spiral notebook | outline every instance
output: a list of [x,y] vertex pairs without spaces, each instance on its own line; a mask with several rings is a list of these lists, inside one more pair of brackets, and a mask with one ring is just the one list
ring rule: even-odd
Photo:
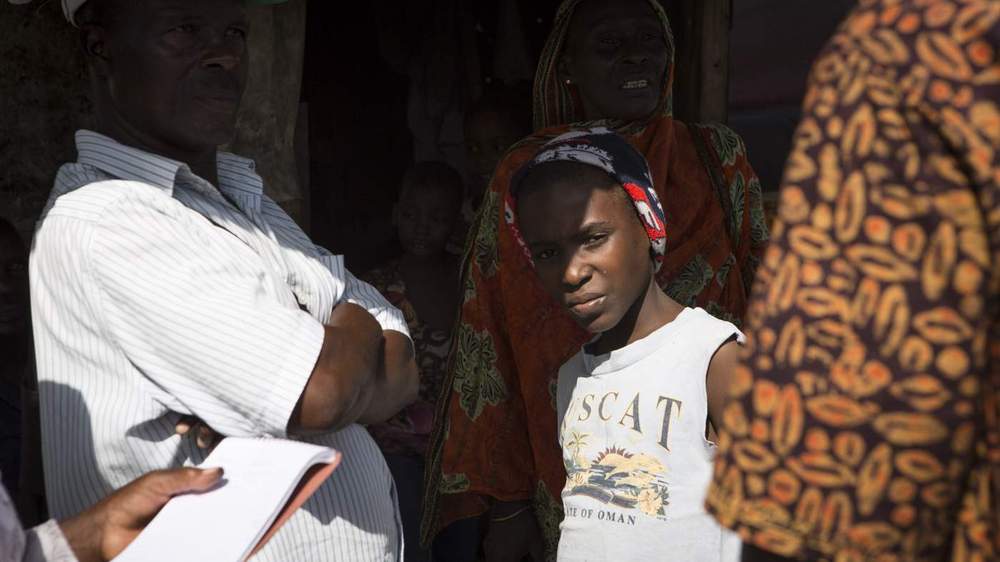
[[281,439],[239,438],[230,437],[223,440],[199,467],[206,468],[221,467],[225,470],[221,483],[211,490],[200,494],[185,494],[171,499],[140,535],[116,558],[114,562],[164,562],[171,561],[240,562],[257,552],[334,471],[341,459],[341,454],[335,450],[310,444]]

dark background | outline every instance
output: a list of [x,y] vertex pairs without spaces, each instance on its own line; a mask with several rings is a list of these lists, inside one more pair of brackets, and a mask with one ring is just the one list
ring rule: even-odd
[[[287,64],[274,58],[304,45],[295,147],[300,163],[297,181],[286,186],[267,173],[277,167],[262,152],[273,137],[263,125],[236,146],[257,159],[271,194],[297,218],[319,243],[347,256],[348,265],[359,274],[390,256],[394,249],[390,215],[403,171],[415,160],[442,159],[462,167],[461,112],[467,104],[498,83],[522,80],[527,91],[534,65],[558,5],[557,0],[419,0],[415,2],[340,2],[295,0],[274,8],[273,24],[265,30],[272,48],[270,78],[280,88],[284,75],[297,76],[294,56]],[[28,234],[44,203],[59,164],[75,159],[72,132],[90,124],[90,106],[75,30],[63,21],[57,0],[38,0],[22,7],[0,2],[0,189],[0,215],[12,219]],[[799,110],[809,65],[853,2],[846,0],[803,2],[799,0],[733,0],[729,42],[729,124],[743,136],[772,208]],[[664,0],[677,39],[678,85],[689,79],[692,37],[684,37],[699,3],[691,0]],[[511,48],[509,33],[504,36],[501,18],[515,12],[524,52],[512,65],[497,67],[498,56]],[[264,108],[249,121],[282,120],[282,113]],[[428,118],[431,114],[442,134],[429,143],[426,133]],[[305,24],[291,25],[281,15],[305,13]],[[675,112],[683,120],[691,110],[682,99]]]
[[[414,159],[413,139],[406,126],[409,80],[405,69],[393,64],[371,43],[379,33],[392,33],[415,54],[421,48],[421,33],[434,28],[434,13],[451,11],[465,15],[453,23],[455,30],[472,26],[482,84],[464,86],[467,90],[494,84],[492,62],[499,45],[496,37],[498,0],[483,0],[476,2],[404,2],[388,11],[376,3],[357,5],[353,18],[342,18],[342,8],[331,2],[314,2],[309,5],[302,98],[309,106],[310,198],[311,235],[334,252],[346,254],[351,267],[362,272],[393,252],[386,207],[392,205],[403,171]],[[729,124],[744,137],[753,164],[773,201],[799,112],[808,70],[813,59],[853,3],[848,0],[805,2],[790,0],[734,0],[730,44],[730,101]],[[559,2],[554,0],[516,0],[533,63],[537,60]],[[687,17],[680,2],[664,2],[673,23]],[[679,60],[684,56],[683,26],[674,24]],[[684,119],[685,108],[677,107],[678,118]]]

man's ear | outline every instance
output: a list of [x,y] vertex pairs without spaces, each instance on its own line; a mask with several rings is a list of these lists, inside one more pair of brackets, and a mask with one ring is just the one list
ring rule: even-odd
[[110,64],[111,60],[108,45],[108,33],[106,28],[99,24],[93,23],[81,24],[81,42],[84,54],[88,64],[97,72],[99,76],[107,76],[110,72]]

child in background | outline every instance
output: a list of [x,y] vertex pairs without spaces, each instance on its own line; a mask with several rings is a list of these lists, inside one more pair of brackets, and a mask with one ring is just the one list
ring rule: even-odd
[[405,538],[406,562],[429,559],[418,543],[421,512],[424,456],[450,348],[452,327],[459,303],[458,257],[445,251],[448,241],[459,222],[463,193],[461,176],[448,165],[436,161],[414,164],[405,174],[393,218],[403,253],[401,257],[365,275],[364,279],[382,293],[390,303],[404,313],[414,345],[420,374],[419,400],[387,422],[369,427],[369,431],[382,450],[396,482]]
[[464,118],[464,140],[468,164],[466,189],[462,207],[462,223],[449,243],[448,250],[454,253],[462,254],[468,229],[474,220],[495,168],[508,149],[518,141],[531,133],[531,93],[529,88],[495,87],[489,90],[466,111]]
[[557,560],[671,560],[704,562],[738,560],[740,544],[736,535],[724,530],[704,511],[703,502],[712,473],[713,443],[709,441],[711,421],[720,419],[743,336],[733,324],[714,318],[700,308],[685,308],[670,298],[655,284],[654,275],[667,247],[664,217],[644,158],[622,138],[603,129],[560,135],[517,173],[508,205],[508,219],[531,257],[541,283],[594,338],[559,370],[557,393],[560,439],[568,478],[562,494],[565,517],[562,523]]
[[532,132],[530,103],[531,93],[529,89],[497,88],[488,91],[466,111],[464,123],[464,134],[467,158],[470,165],[470,174],[472,182],[467,192],[467,200],[476,208],[481,201],[495,168],[510,146]]

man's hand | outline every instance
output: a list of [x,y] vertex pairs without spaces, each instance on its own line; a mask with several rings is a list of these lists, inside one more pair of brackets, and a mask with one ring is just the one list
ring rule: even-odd
[[381,327],[371,314],[360,306],[345,302],[338,305],[333,309],[329,323],[325,327],[325,336],[321,351],[305,389],[290,419],[289,432],[326,432],[339,429],[358,420],[368,408],[375,393],[379,367],[384,351],[384,340]]
[[118,490],[88,510],[59,524],[69,544],[81,562],[108,561],[120,554],[139,534],[171,497],[185,493],[207,491],[217,483],[222,475],[222,468],[205,470],[189,468],[151,472]]
[[382,360],[379,367],[376,384],[376,392],[368,408],[357,421],[364,424],[374,424],[386,421],[417,400],[419,391],[419,374],[415,359],[413,345],[409,337],[397,331],[385,331],[384,335],[385,341]]
[[211,452],[225,436],[216,432],[198,417],[185,415],[181,417],[175,425],[175,430],[178,435],[191,437],[196,440],[196,445],[200,448]]
[[532,508],[527,502],[499,502],[491,509],[489,526],[483,544],[485,562],[521,562],[525,557],[529,557],[535,562],[544,562],[544,541]]

